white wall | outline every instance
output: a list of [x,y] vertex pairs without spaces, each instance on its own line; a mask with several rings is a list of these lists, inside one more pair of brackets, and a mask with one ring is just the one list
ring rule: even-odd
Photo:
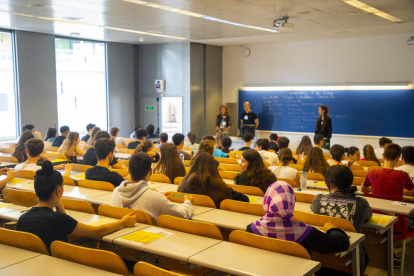
[[[371,83],[414,82],[414,46],[405,45],[407,38],[413,35],[409,33],[403,34],[351,38],[311,41],[246,45],[251,51],[250,57],[243,57],[243,46],[223,46],[223,103],[238,102],[238,88],[244,85],[323,84],[356,83]],[[361,149],[367,142],[378,148],[378,137],[364,137],[340,135],[334,135],[331,140],[333,144],[337,143],[347,146],[356,146]],[[281,136],[287,136],[291,141],[291,148],[296,148],[296,142],[304,135],[300,133],[293,133],[275,131]],[[402,146],[407,145],[414,145],[414,139],[402,139],[394,138],[393,141],[398,143]],[[259,136],[268,137],[269,132],[260,132]]]

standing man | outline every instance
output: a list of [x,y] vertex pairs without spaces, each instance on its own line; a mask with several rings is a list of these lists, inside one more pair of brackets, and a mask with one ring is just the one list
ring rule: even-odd
[[[249,102],[245,102],[244,105],[244,109],[246,111],[241,114],[241,124],[243,132],[242,134],[246,132],[250,132],[251,133],[255,136],[255,131],[257,128],[259,124],[257,114],[250,109],[250,104]],[[243,131],[243,125],[252,125],[252,127],[248,129],[246,127]]]

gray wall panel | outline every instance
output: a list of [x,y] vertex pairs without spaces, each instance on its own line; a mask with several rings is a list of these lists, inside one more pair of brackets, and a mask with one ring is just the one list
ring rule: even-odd
[[56,82],[55,59],[55,51],[54,36],[52,35],[28,32],[20,31],[16,31],[17,58],[19,89],[19,97],[20,121],[21,125],[30,123],[34,124],[37,130],[42,132],[43,136],[48,128],[57,126],[57,103]]
[[205,120],[206,128],[206,134],[212,135],[216,135],[216,129],[215,125],[216,121],[216,117],[219,113],[218,109],[222,102],[222,47],[216,46],[206,45],[206,61],[205,71],[206,87],[206,106],[205,104],[206,112],[206,116]]
[[134,124],[134,74],[133,45],[129,44],[126,44],[107,42],[107,74],[109,110],[109,127],[115,126],[120,129],[120,136],[129,138],[129,134],[132,132]]
[[205,133],[205,120],[204,89],[205,85],[204,78],[204,50],[205,46],[201,44],[191,43],[190,50],[190,65],[191,71],[190,75],[191,85],[191,106],[190,127],[191,131],[195,133],[197,138],[197,142],[198,144]]

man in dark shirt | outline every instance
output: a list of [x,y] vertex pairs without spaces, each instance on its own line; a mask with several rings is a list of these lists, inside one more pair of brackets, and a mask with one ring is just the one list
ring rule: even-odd
[[257,114],[250,109],[250,104],[249,102],[245,102],[244,105],[244,109],[246,111],[241,114],[241,126],[246,125],[254,125],[254,129],[248,130],[247,129],[243,132],[247,131],[255,135],[255,131],[257,128],[259,124]]
[[154,134],[155,128],[156,127],[152,124],[151,124],[147,125],[147,126],[145,130],[147,131],[148,136],[145,138],[150,141],[151,141],[155,144],[159,143],[159,139],[158,135]]
[[87,142],[91,136],[93,127],[97,126],[94,124],[88,124],[86,127],[88,133],[84,136],[82,137],[81,141]]
[[68,126],[62,126],[61,128],[60,126],[60,131],[61,135],[55,138],[55,139],[52,144],[52,147],[60,147],[63,142],[66,138],[70,132],[70,130]]
[[246,151],[244,150],[252,149],[251,146],[252,141],[254,137],[252,133],[247,132],[243,134],[243,139],[245,143],[244,147],[240,148],[239,151]]
[[269,138],[270,142],[269,150],[270,149],[271,149],[275,151],[277,153],[279,151],[279,147],[277,143],[278,137],[278,135],[274,133],[272,133]]
[[[95,144],[95,149],[98,160],[97,165],[92,168],[89,168],[85,173],[85,179],[99,181],[104,181],[112,183],[116,187],[120,185],[124,180],[122,176],[116,172],[110,171],[109,166],[114,157],[115,142],[107,138],[102,138],[97,140]],[[130,177],[129,174],[126,178]]]
[[147,131],[143,129],[137,129],[135,133],[136,139],[138,139],[138,141],[130,142],[128,145],[128,149],[135,149],[138,145],[146,140],[146,138],[148,135]]
[[184,155],[184,159],[187,160],[191,160],[191,154],[183,150],[184,144],[184,135],[180,133],[177,133],[172,137],[173,143],[177,149],[178,154],[180,155],[181,153]]

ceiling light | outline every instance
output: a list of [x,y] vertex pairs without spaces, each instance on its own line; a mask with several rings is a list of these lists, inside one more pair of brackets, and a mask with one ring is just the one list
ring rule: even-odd
[[84,19],[80,17],[64,17],[61,19],[71,21],[78,21]]
[[138,31],[134,30],[118,28],[107,26],[96,25],[87,23],[73,21],[61,19],[52,18],[46,17],[42,17],[12,12],[8,11],[0,10],[0,12],[16,15],[27,17],[54,21],[73,24],[89,26],[94,27],[101,28],[118,31],[127,32],[146,35],[168,38],[182,40],[187,40],[187,38],[166,35],[151,33]]
[[47,6],[39,4],[30,4],[27,6],[38,8],[47,8]]
[[231,25],[253,29],[275,33],[277,32],[276,30],[259,27],[229,21],[209,16],[180,9],[170,7],[139,0],[123,0],[123,1],[141,5],[159,9],[177,13],[185,15],[204,19]]
[[354,7],[381,17],[388,20],[395,22],[402,22],[402,20],[398,18],[379,10],[364,3],[360,1],[356,0],[341,0],[345,3]]

